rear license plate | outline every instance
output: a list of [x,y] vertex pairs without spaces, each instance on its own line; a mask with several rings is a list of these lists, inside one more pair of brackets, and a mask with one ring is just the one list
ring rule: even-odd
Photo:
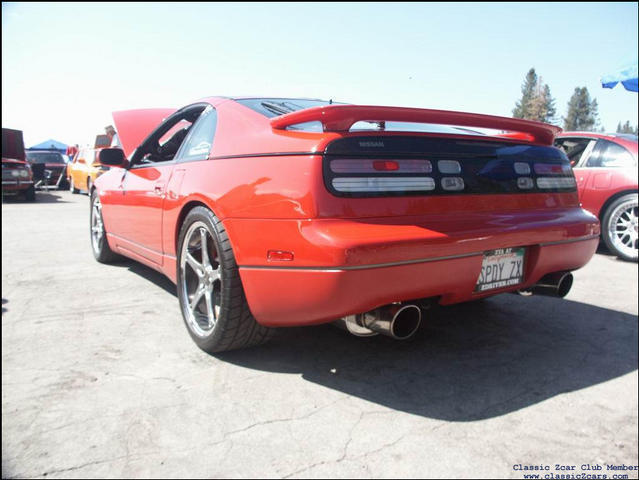
[[507,248],[503,249],[498,249],[485,252],[483,258],[481,272],[475,288],[475,292],[482,292],[493,289],[516,285],[523,282],[525,248]]

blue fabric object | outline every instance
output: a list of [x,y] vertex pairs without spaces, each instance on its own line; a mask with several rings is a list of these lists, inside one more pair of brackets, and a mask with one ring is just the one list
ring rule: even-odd
[[67,145],[53,139],[49,139],[36,145],[34,145],[26,150],[54,150],[58,151],[63,154],[66,154],[67,149]]
[[604,76],[601,80],[603,88],[614,88],[618,83],[622,83],[625,89],[629,91],[638,92],[638,65],[636,60],[635,62],[622,68],[615,73]]

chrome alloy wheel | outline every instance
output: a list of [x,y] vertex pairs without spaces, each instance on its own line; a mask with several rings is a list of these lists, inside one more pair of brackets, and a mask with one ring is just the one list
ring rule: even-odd
[[94,197],[91,214],[91,240],[92,246],[96,255],[99,255],[102,249],[104,240],[104,227],[102,219],[100,196],[95,192]]
[[189,327],[193,333],[201,337],[206,337],[212,334],[220,313],[222,284],[220,260],[213,238],[206,224],[200,221],[195,221],[189,228],[184,238],[180,259],[180,265],[182,298],[186,300],[182,304],[183,314]]
[[609,237],[616,249],[629,257],[636,257],[638,249],[638,203],[636,197],[618,205],[612,213],[608,226],[608,230]]

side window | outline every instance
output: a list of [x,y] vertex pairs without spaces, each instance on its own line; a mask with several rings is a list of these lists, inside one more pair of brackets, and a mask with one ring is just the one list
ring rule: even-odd
[[622,146],[607,140],[599,139],[594,149],[592,154],[588,160],[587,165],[589,167],[631,167],[635,165],[634,157]]
[[566,154],[570,162],[571,166],[575,167],[579,164],[580,160],[588,155],[595,143],[593,140],[586,138],[559,138],[555,140],[555,146],[563,150]]
[[203,160],[207,159],[210,152],[214,137],[217,123],[217,114],[215,109],[211,107],[207,107],[192,127],[176,156],[177,160],[181,162]]

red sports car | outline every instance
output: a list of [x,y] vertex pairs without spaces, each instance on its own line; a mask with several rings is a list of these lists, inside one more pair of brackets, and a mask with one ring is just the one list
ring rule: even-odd
[[[334,104],[318,100],[210,97],[183,108],[127,111],[113,113],[122,147],[101,150],[100,163],[113,167],[97,179],[91,191],[91,243],[96,260],[109,263],[120,253],[158,270],[176,283],[183,319],[192,338],[205,351],[216,352],[265,342],[274,327],[318,324],[337,320],[358,336],[382,333],[398,338],[409,338],[419,327],[422,307],[430,303],[453,304],[511,291],[565,296],[573,282],[570,271],[584,266],[596,250],[600,231],[597,218],[580,207],[574,176],[566,155],[552,145],[559,128],[535,122],[476,114],[422,109]],[[503,130],[525,134],[525,140],[497,136]],[[495,129],[494,137],[472,129]]]
[[564,132],[555,139],[555,145],[564,150],[573,166],[578,186],[580,200],[583,207],[597,216],[601,220],[602,239],[611,252],[626,260],[638,261],[638,179],[637,156],[638,147],[637,136],[624,134],[600,134],[588,132]]

